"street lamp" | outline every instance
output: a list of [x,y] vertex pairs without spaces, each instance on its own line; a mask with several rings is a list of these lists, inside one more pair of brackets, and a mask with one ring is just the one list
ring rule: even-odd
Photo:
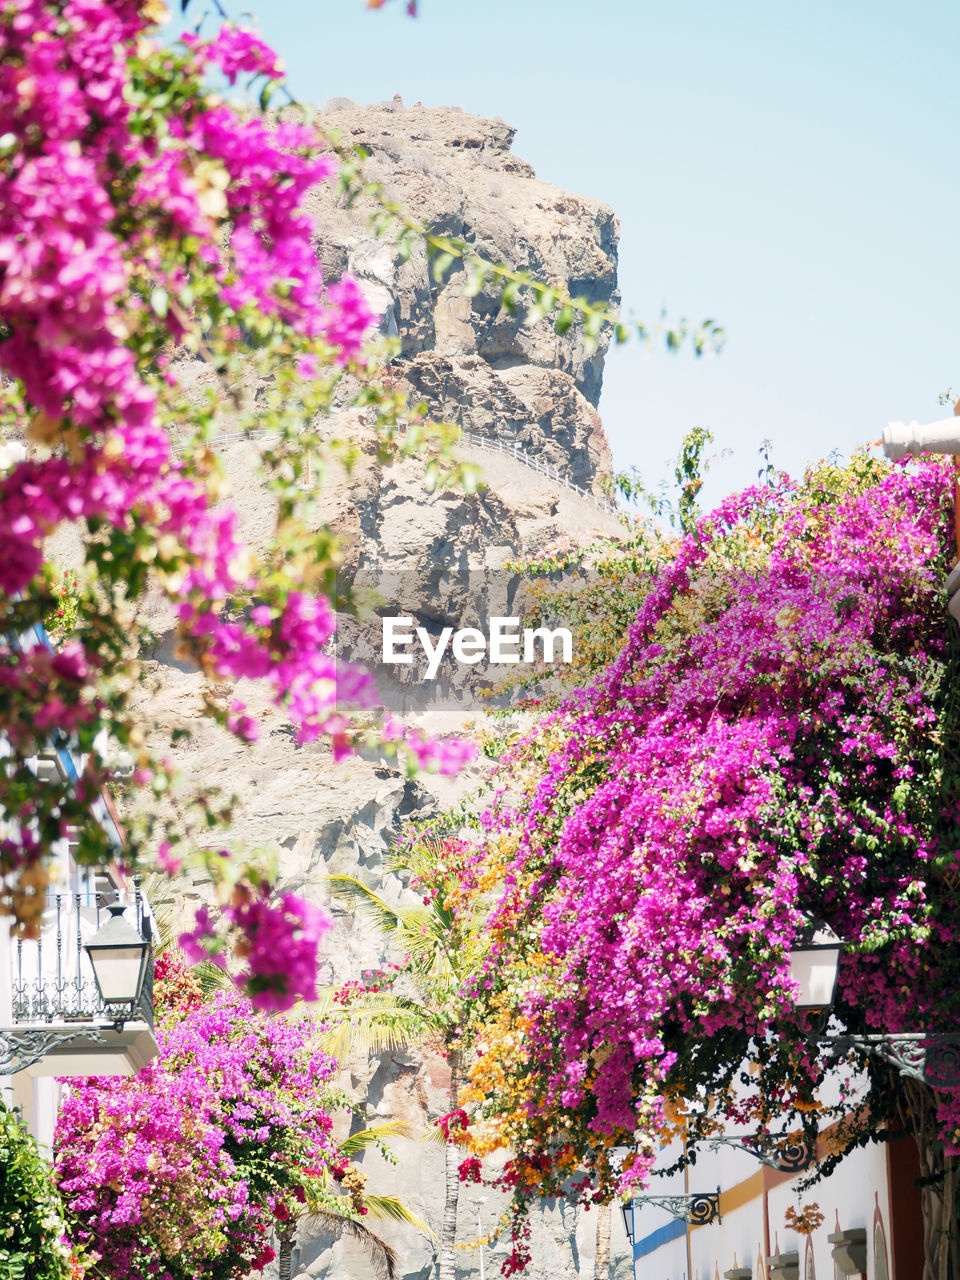
[[483,1245],[481,1226],[481,1205],[486,1202],[487,1197],[479,1196],[470,1198],[476,1208],[477,1216],[477,1235],[480,1266],[480,1280],[485,1280]]
[[822,921],[810,921],[801,932],[800,939],[789,953],[790,977],[798,985],[798,995],[794,1003],[797,1011],[829,1009],[834,1001],[841,952],[843,943],[830,927]]
[[134,927],[123,918],[124,906],[120,902],[109,906],[110,917],[84,947],[90,959],[99,993],[108,1012],[119,1014],[116,1021],[119,1028],[124,1020],[121,1006],[128,1006],[132,1012],[142,995],[151,946]]
[[634,1232],[634,1222],[633,1199],[622,1202],[620,1206],[627,1238],[628,1242],[632,1245]]
[[[915,1079],[933,1088],[950,1089],[960,1086],[960,1033],[904,1032],[906,1033],[816,1034],[812,1039],[836,1056],[852,1050],[881,1057],[899,1070],[901,1075]],[[816,921],[805,928],[798,943],[790,952],[790,974],[800,989],[795,1005],[798,1010],[820,1010],[827,1015],[834,1001],[842,942],[826,924]]]
[[720,1187],[716,1192],[671,1194],[667,1193],[649,1193],[633,1196],[632,1200],[621,1205],[628,1241],[633,1241],[633,1208],[635,1204],[650,1203],[660,1208],[674,1218],[699,1226],[722,1221],[720,1209]]

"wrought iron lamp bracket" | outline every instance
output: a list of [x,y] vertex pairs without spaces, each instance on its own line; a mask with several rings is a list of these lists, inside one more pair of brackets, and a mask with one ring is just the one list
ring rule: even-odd
[[780,1172],[799,1173],[809,1167],[814,1158],[814,1152],[807,1140],[800,1138],[778,1138],[767,1135],[759,1134],[733,1137],[716,1137],[708,1139],[708,1145],[714,1148],[728,1146],[751,1155],[763,1164]]
[[860,1035],[844,1034],[820,1038],[821,1045],[838,1056],[851,1050],[880,1057],[898,1069],[901,1074],[937,1089],[951,1089],[960,1086],[960,1033],[875,1033]]
[[648,1194],[633,1196],[634,1203],[650,1203],[662,1209],[676,1219],[681,1219],[693,1225],[707,1225],[714,1222],[721,1222],[720,1205],[720,1188],[714,1193],[666,1194]]

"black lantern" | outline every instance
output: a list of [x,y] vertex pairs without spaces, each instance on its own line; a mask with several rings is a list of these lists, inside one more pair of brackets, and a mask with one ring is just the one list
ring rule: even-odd
[[634,1221],[633,1220],[633,1200],[621,1202],[621,1211],[623,1218],[625,1230],[628,1241],[632,1244],[633,1240]]
[[151,946],[131,924],[123,918],[124,906],[120,902],[109,906],[110,917],[85,946],[90,959],[99,993],[108,1011],[114,1011],[119,1006],[135,1006],[141,998]]

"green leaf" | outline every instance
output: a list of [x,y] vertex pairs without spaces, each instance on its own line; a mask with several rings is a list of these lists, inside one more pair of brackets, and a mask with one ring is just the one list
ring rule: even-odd
[[435,1238],[435,1234],[426,1222],[411,1210],[407,1209],[396,1196],[364,1194],[364,1206],[371,1217],[405,1223],[413,1226]]
[[150,297],[150,305],[151,309],[157,317],[161,319],[165,318],[168,312],[169,304],[169,296],[167,291],[164,287],[157,286],[152,291]]
[[447,252],[441,252],[435,258],[432,265],[432,271],[433,279],[438,283],[442,283],[445,273],[454,261],[454,254]]
[[501,295],[500,302],[501,308],[511,315],[515,314],[517,300],[519,292],[519,287],[516,281],[511,280],[507,282]]
[[575,315],[573,308],[569,303],[565,303],[561,309],[554,326],[555,330],[558,335],[563,336],[569,331],[574,321]]
[[473,263],[468,267],[466,283],[464,287],[464,292],[466,296],[471,298],[477,296],[482,290],[485,284],[487,273],[485,264],[479,263]]
[[402,1121],[387,1121],[351,1134],[340,1143],[340,1149],[344,1156],[353,1159],[359,1154],[384,1142],[387,1137],[396,1137],[412,1138],[413,1134],[409,1125]]

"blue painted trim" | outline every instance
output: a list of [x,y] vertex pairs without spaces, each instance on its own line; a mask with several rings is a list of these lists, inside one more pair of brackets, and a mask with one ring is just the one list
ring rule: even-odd
[[33,626],[35,637],[40,644],[52,651],[53,647],[45,628],[41,622],[35,622]]
[[[79,776],[72,753],[63,741],[63,735],[61,731],[55,730],[52,736],[52,744],[56,751],[67,780],[74,782],[79,781]],[[36,642],[53,652],[54,647],[42,623],[37,622],[32,625]]]
[[676,1219],[634,1243],[634,1263],[668,1243],[685,1235],[687,1228],[686,1220]]
[[[66,779],[74,784],[80,780],[73,753],[66,743],[64,734],[56,728],[51,735],[51,744],[55,749]],[[111,843],[117,851],[122,853],[124,846],[117,827],[102,798],[98,797],[91,803],[91,811],[96,819],[106,832]],[[44,627],[41,622],[35,622],[32,627],[34,640],[52,652],[54,647]],[[23,647],[23,639],[17,635],[13,640],[19,649]]]

